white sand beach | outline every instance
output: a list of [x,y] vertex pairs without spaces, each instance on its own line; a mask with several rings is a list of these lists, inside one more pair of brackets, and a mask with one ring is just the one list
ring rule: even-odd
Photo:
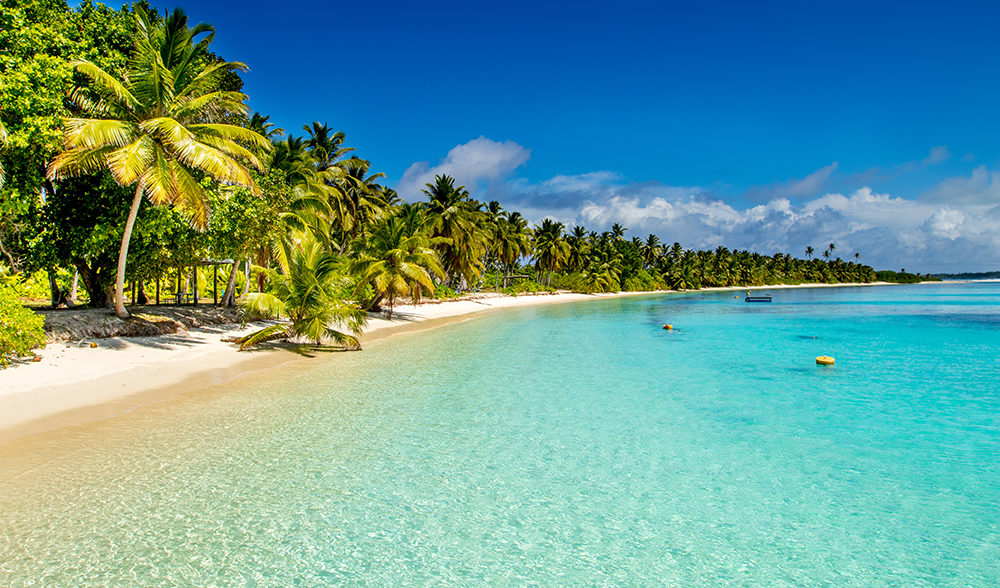
[[[0,443],[23,436],[116,415],[167,397],[226,382],[293,361],[310,361],[287,346],[277,346],[241,353],[234,344],[223,340],[250,332],[255,326],[226,325],[193,329],[183,333],[150,337],[123,337],[51,344],[36,353],[41,361],[19,364],[0,371]],[[599,298],[667,293],[631,292],[590,295],[565,292],[550,294],[510,296],[483,293],[474,299],[396,306],[391,320],[373,313],[361,337],[362,344],[381,337],[431,328],[482,312],[533,305],[563,303]],[[838,284],[829,285],[766,286],[754,289],[760,291],[783,288],[844,286],[881,284]],[[700,291],[723,290],[740,291],[746,288],[707,288]]]

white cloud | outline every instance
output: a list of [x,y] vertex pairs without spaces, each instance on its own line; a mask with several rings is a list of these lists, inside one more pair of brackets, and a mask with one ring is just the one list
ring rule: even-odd
[[457,183],[465,185],[472,191],[482,182],[495,182],[507,177],[530,158],[530,151],[513,141],[504,141],[498,142],[481,136],[464,144],[454,147],[440,163],[432,167],[427,161],[413,163],[404,173],[396,189],[403,198],[412,199],[419,198],[426,183],[432,182],[435,175],[446,174],[455,178]]

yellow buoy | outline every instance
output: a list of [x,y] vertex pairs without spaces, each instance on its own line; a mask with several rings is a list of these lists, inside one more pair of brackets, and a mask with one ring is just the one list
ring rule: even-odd
[[823,365],[827,366],[835,364],[835,358],[828,356],[819,356],[815,358],[818,365]]
[[670,324],[664,324],[662,328],[665,330],[672,330],[673,328],[674,327]]

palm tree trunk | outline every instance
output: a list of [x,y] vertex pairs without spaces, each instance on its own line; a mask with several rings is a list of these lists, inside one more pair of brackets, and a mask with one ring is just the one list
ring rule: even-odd
[[142,180],[137,183],[137,187],[126,223],[119,254],[118,261],[115,288],[115,296],[114,300],[115,308],[115,312],[118,317],[124,319],[130,316],[124,305],[124,283],[127,255],[130,239],[142,198]]
[[234,262],[231,269],[229,279],[221,301],[222,306],[227,307],[235,306],[236,275],[238,270],[238,262]]

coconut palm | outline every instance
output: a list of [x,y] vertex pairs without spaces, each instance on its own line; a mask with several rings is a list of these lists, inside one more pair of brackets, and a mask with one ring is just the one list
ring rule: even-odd
[[644,243],[640,244],[639,248],[645,268],[652,268],[662,253],[662,248],[659,237],[650,233]]
[[331,253],[308,233],[292,233],[284,237],[276,246],[276,256],[280,271],[260,267],[254,268],[267,276],[270,287],[269,292],[249,294],[241,305],[248,317],[287,318],[291,322],[272,325],[245,336],[237,340],[241,350],[268,341],[301,337],[320,345],[326,337],[351,349],[361,349],[360,343],[356,336],[367,321],[367,316],[363,309],[346,301],[342,294],[347,288],[343,260]]
[[434,290],[431,273],[443,278],[444,272],[432,247],[433,241],[420,229],[414,231],[412,224],[399,217],[391,217],[376,224],[360,249],[358,258],[350,264],[350,272],[358,276],[357,294],[370,285],[377,295],[371,306],[376,307],[384,299],[388,305],[387,316],[391,319],[393,306],[398,297],[409,297],[418,305],[423,294],[432,294]]
[[498,260],[504,268],[504,287],[507,287],[511,268],[523,257],[527,256],[531,250],[531,233],[526,220],[519,212],[513,212],[501,216],[498,222],[496,238]]
[[337,165],[345,154],[354,151],[354,148],[344,147],[345,133],[339,131],[333,132],[326,123],[314,122],[310,125],[304,125],[303,129],[310,134],[306,144],[314,158],[316,167],[320,171],[328,169]]
[[812,258],[815,252],[814,248],[812,246],[808,246],[805,250],[805,254],[808,258]]
[[[121,186],[136,185],[119,252],[115,291],[115,312],[121,318],[129,317],[122,300],[128,246],[143,194],[157,205],[175,205],[185,211],[194,227],[205,228],[208,220],[208,198],[190,168],[227,183],[245,186],[257,192],[257,186],[243,162],[262,168],[255,152],[270,150],[271,143],[251,130],[230,124],[210,122],[246,112],[245,94],[220,89],[224,75],[247,68],[239,62],[211,62],[206,51],[213,30],[205,24],[189,29],[186,15],[178,9],[158,25],[152,25],[144,11],[136,6],[137,39],[133,58],[120,80],[88,61],[72,61],[73,68],[91,80],[87,88],[77,88],[70,99],[95,118],[71,118],[64,121],[64,151],[55,158],[49,169],[50,179],[108,171]],[[197,42],[202,33],[211,33]]]
[[455,186],[454,178],[446,175],[437,175],[433,184],[429,182],[423,191],[429,199],[426,205],[433,237],[443,237],[437,246],[441,256],[442,264],[453,285],[463,278],[469,283],[473,283],[480,276],[481,262],[481,252],[485,248],[484,235],[480,230],[479,224],[481,214],[476,203],[470,199],[468,191],[462,186]]
[[377,221],[385,215],[386,203],[382,200],[383,188],[377,181],[385,177],[384,173],[369,173],[370,163],[366,160],[356,157],[352,157],[337,164],[344,172],[338,182],[340,188],[338,196],[342,196],[335,208],[339,213],[340,228],[343,233],[343,249],[348,241],[365,234],[367,226]]
[[536,265],[539,269],[547,271],[546,285],[550,285],[552,273],[562,267],[570,257],[570,246],[563,237],[564,224],[548,219],[544,219],[542,225],[535,228],[534,248]]

